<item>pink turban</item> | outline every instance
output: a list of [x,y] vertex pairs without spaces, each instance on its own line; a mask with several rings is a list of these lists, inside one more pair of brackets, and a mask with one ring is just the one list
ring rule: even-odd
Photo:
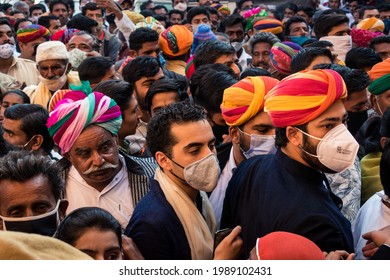
[[62,154],[69,152],[74,143],[85,128],[92,124],[97,125],[105,129],[113,135],[117,135],[122,122],[121,112],[119,107],[114,100],[103,94],[98,92],[93,92],[87,96],[83,91],[71,91],[65,94],[64,98],[57,103],[54,109],[50,114],[47,124],[48,130],[54,141],[60,148]]

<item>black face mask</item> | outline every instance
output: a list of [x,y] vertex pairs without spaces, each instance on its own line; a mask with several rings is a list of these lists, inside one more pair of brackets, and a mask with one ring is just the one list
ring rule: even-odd
[[51,211],[47,213],[37,216],[16,218],[6,217],[1,217],[3,220],[3,230],[9,231],[13,231],[29,233],[33,233],[48,236],[53,236],[56,230],[59,223],[59,218],[58,213],[59,201],[56,207]]
[[353,136],[355,136],[358,131],[363,124],[368,118],[368,114],[367,111],[363,111],[359,112],[348,112],[348,119],[349,119],[347,123],[348,127],[348,129]]

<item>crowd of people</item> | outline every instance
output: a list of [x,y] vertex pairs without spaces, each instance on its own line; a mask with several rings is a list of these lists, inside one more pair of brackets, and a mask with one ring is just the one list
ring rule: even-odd
[[218,1],[198,0],[197,5],[190,7],[187,0],[172,0],[172,9],[149,0],[142,3],[139,12],[134,11],[132,0],[115,1],[111,0],[80,1],[76,11],[74,0],[53,0],[40,3],[24,0],[0,5],[0,220],[0,242],[3,248],[0,259],[79,259],[116,260],[126,259],[209,260],[321,259],[325,260],[390,259],[390,61],[390,3],[377,0],[294,1],[271,8],[250,0],[239,0],[234,10]]

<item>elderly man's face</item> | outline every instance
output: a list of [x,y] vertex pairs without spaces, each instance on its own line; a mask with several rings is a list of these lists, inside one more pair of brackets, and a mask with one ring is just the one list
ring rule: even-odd
[[55,79],[57,79],[64,75],[64,74],[67,70],[67,66],[68,64],[66,60],[52,59],[51,60],[47,60],[39,62],[37,66],[40,75],[45,78],[50,80]]
[[86,34],[82,34],[84,35],[74,35],[70,40],[68,43],[68,51],[70,51],[74,49],[75,48],[77,48],[85,52],[89,52],[93,51],[93,39],[90,35]]
[[111,182],[115,176],[121,169],[121,165],[119,159],[119,155],[116,138],[103,128],[96,125],[90,125],[81,133],[73,145],[71,149],[65,156],[76,169],[82,178],[91,186],[99,190],[101,190]]

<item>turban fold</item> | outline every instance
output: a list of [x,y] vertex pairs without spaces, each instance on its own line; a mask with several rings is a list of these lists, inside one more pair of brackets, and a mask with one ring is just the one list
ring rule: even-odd
[[160,48],[164,54],[175,57],[186,54],[190,49],[192,45],[193,41],[193,34],[188,28],[183,25],[174,25],[169,27],[160,34],[158,43]]
[[225,89],[221,106],[222,115],[224,119],[229,126],[239,126],[245,123],[258,114],[264,107],[264,97],[279,81],[273,78],[264,76],[257,76],[255,77],[248,77],[241,80],[227,89]]
[[123,10],[122,13],[124,14],[135,24],[139,23],[144,21],[145,17],[141,14],[137,13],[136,12],[127,10]]
[[60,30],[58,31],[53,34],[51,40],[56,41],[60,41],[65,44],[67,44],[73,36],[76,33],[80,31],[78,29],[68,28],[70,29]]
[[215,4],[211,4],[210,6],[215,9],[219,12],[223,14],[225,16],[227,16],[231,14],[231,10],[225,5],[223,5],[219,3],[213,3]]
[[253,29],[254,29],[260,32],[270,32],[276,35],[282,33],[283,29],[282,21],[281,23],[279,20],[272,18],[264,18],[257,21],[253,24]]
[[376,37],[381,36],[384,34],[380,32],[373,32],[366,30],[353,28],[350,33],[352,38],[352,42],[356,45],[360,47],[368,47],[372,39]]
[[368,71],[369,77],[370,75],[371,80],[375,80],[387,74],[390,74],[390,58],[387,59],[374,65],[370,71]]
[[268,112],[275,127],[298,126],[309,122],[316,118],[324,112],[333,104],[338,100],[346,98],[347,94],[346,86],[341,76],[336,71],[327,69],[323,70],[314,70],[302,71],[291,75],[285,78],[276,85],[268,94],[266,98],[264,111]]
[[323,260],[325,259],[324,255],[322,251],[314,242],[303,236],[296,234],[288,232],[277,231],[268,234],[262,237],[257,239],[256,246],[256,254],[259,260]]
[[386,91],[390,89],[390,73],[378,78],[371,83],[368,88],[369,92],[374,95],[380,95],[384,93]]
[[43,26],[39,25],[29,25],[22,28],[17,31],[17,39],[18,41],[23,43],[27,43],[42,37],[48,41],[50,38],[51,33],[48,29]]
[[281,43],[275,43],[272,47],[270,53],[270,61],[273,67],[279,72],[283,74],[287,74],[287,75],[291,74],[290,64],[293,56],[299,52],[302,48],[302,47],[295,43],[291,42],[285,42]]
[[87,96],[83,91],[71,91],[66,93],[62,100],[58,101],[54,109],[50,114],[47,124],[48,130],[54,141],[61,149],[62,154],[66,153],[70,150],[74,143],[85,128],[92,124],[97,125],[105,129],[113,135],[117,135],[122,122],[121,113],[120,109],[117,105],[114,100],[103,94],[98,92],[93,92]]
[[374,29],[374,30],[379,32],[383,32],[385,27],[383,21],[374,17],[370,17],[372,18],[367,18],[358,23],[356,29],[370,30]]

